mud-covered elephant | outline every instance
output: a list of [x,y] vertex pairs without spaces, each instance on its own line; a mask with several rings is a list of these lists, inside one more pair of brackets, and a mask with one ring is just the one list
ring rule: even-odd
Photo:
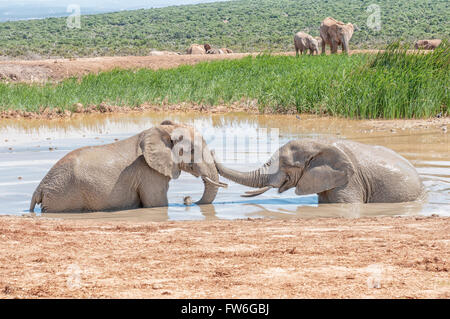
[[318,54],[319,48],[319,42],[309,34],[303,32],[299,32],[295,34],[294,39],[294,44],[296,52],[296,56],[303,53],[305,50],[305,54],[309,49],[311,55],[313,55],[315,51],[317,55]]
[[284,145],[272,156],[270,160],[259,169],[248,172],[240,172],[225,167],[216,160],[216,165],[220,175],[240,184],[260,189],[246,193],[246,197],[255,196],[263,193],[271,188],[277,188],[279,193],[295,187],[296,195],[318,194],[319,203],[387,203],[415,201],[422,198],[424,191],[422,183],[416,170],[407,160],[391,150],[384,147],[363,144],[347,140],[320,139],[301,139],[292,141]]
[[442,42],[442,40],[440,39],[433,39],[431,40],[420,40],[416,41],[414,46],[416,50],[417,49],[433,50],[437,48]]
[[325,54],[326,45],[328,44],[331,48],[331,53],[337,53],[338,46],[342,46],[342,51],[348,54],[349,50],[349,42],[353,34],[354,30],[354,26],[350,23],[345,24],[330,17],[325,18],[320,26],[320,36],[322,39],[321,47],[322,45],[322,54]]
[[81,148],[73,151],[66,155],[53,166],[38,186],[33,195],[30,207],[30,212],[34,210],[36,204],[41,204],[41,212],[54,212],[120,210],[147,207],[168,206],[167,193],[170,179],[177,179],[182,170],[202,179],[204,183],[204,190],[202,198],[196,204],[209,204],[214,200],[219,187],[227,185],[219,182],[219,178],[212,155],[206,143],[199,133],[190,126],[175,123],[171,121],[165,121],[160,124],[129,138],[111,144]]

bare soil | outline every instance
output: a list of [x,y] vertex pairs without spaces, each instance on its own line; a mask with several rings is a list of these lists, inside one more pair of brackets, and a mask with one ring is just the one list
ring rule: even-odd
[[108,71],[116,68],[125,69],[147,68],[152,69],[171,68],[183,65],[192,65],[200,62],[207,61],[225,59],[236,59],[249,55],[247,52],[242,54],[206,55],[176,55],[148,56],[120,56],[106,57],[84,58],[62,59],[30,60],[20,60],[0,61],[0,80],[14,82],[34,82],[59,81],[69,77],[79,77],[91,73],[97,73],[103,71]]
[[150,222],[137,223],[90,220],[70,220],[0,216],[0,298],[51,298],[55,297],[94,298],[110,297],[127,298],[390,298],[450,298],[450,217],[387,217],[352,219],[333,218],[325,219],[278,220],[263,219],[226,221]]

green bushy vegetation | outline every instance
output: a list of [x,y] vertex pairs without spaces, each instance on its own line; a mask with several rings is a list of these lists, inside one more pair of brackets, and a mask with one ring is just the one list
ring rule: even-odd
[[19,109],[33,112],[46,107],[73,110],[75,102],[85,105],[97,105],[103,102],[113,105],[126,106],[137,106],[147,102],[152,104],[189,102],[208,105],[228,104],[246,99],[257,100],[260,108],[272,108],[275,112],[295,111],[365,118],[398,118],[429,117],[441,112],[448,112],[450,73],[450,50],[448,46],[443,46],[428,54],[419,53],[409,54],[398,43],[390,46],[386,52],[375,55],[356,54],[352,55],[312,56],[299,57],[262,55],[235,60],[222,60],[163,70],[117,70],[86,76],[81,79],[68,79],[56,84],[0,84],[0,109]]
[[355,32],[351,42],[351,48],[381,48],[394,40],[401,39],[411,42],[420,38],[447,38],[450,32],[450,5],[448,0],[379,0],[375,3],[380,6],[381,22],[381,31],[376,31],[367,27],[367,19],[372,12],[366,10],[374,2],[370,0],[238,0],[234,1],[121,12],[95,15],[81,16],[81,29],[69,29],[66,24],[66,18],[54,18],[0,23],[0,55],[6,56],[37,57],[51,57],[60,56],[67,57],[109,55],[146,55],[151,49],[170,50],[182,52],[192,43],[208,43],[220,47],[226,46],[236,51],[247,52],[266,50],[284,51],[293,49],[292,39],[294,32],[303,30],[316,37],[320,23],[325,17],[330,16],[345,22],[351,22],[357,25],[359,30]]

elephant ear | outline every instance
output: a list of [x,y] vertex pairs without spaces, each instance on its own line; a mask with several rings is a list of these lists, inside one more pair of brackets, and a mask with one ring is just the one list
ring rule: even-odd
[[140,147],[147,164],[152,168],[163,175],[174,179],[178,178],[181,172],[178,166],[174,161],[172,151],[173,143],[169,133],[165,130],[159,127],[154,127],[145,132],[140,143]]
[[348,156],[336,146],[332,145],[333,146],[327,146],[319,150],[314,156],[310,158],[309,162],[305,165],[302,176],[297,184],[296,193],[298,195],[317,194],[347,184],[354,172],[353,166]]

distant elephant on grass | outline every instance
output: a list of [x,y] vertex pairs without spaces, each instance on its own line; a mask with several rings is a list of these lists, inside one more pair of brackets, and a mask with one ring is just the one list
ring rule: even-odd
[[208,44],[201,45],[197,44],[193,44],[187,49],[186,53],[189,54],[195,55],[198,54],[206,54],[208,50],[212,49],[210,48],[212,47]]
[[416,50],[417,49],[433,50],[437,48],[442,42],[442,40],[440,39],[433,39],[431,40],[420,40],[416,41],[414,46]]
[[347,140],[320,140],[307,138],[291,141],[283,146],[259,169],[249,172],[240,172],[225,167],[216,161],[219,174],[240,184],[261,189],[247,192],[244,198],[259,195],[272,188],[277,188],[279,193],[295,187],[295,193],[299,195],[318,194],[319,203],[389,203],[414,201],[422,198],[424,194],[424,189],[417,171],[407,160],[391,150],[384,147],[363,144]]
[[212,48],[205,53],[207,54],[225,54],[225,53],[222,49],[218,49]]
[[349,52],[349,42],[353,34],[354,30],[354,26],[350,23],[345,24],[330,17],[328,17],[320,24],[320,35],[322,39],[322,54],[325,54],[326,44],[328,44],[331,48],[331,53],[337,53],[338,46],[342,46],[342,51],[348,54]]
[[73,151],[66,155],[53,166],[38,186],[33,195],[30,207],[30,212],[34,210],[36,204],[41,204],[41,212],[68,212],[118,210],[164,206],[168,205],[167,193],[170,179],[179,177],[181,170],[202,178],[205,187],[202,198],[196,204],[209,204],[214,200],[219,187],[226,187],[226,184],[220,183],[217,170],[211,153],[202,137],[191,127],[169,121],[165,121],[156,126],[124,140],[111,144],[89,147],[84,147]]
[[315,51],[317,55],[318,54],[319,46],[319,44],[317,40],[310,35],[306,33],[302,32],[299,32],[295,34],[294,39],[294,43],[296,52],[296,56],[298,56],[300,51],[301,56],[305,50],[305,54],[309,49],[311,55],[313,55]]

